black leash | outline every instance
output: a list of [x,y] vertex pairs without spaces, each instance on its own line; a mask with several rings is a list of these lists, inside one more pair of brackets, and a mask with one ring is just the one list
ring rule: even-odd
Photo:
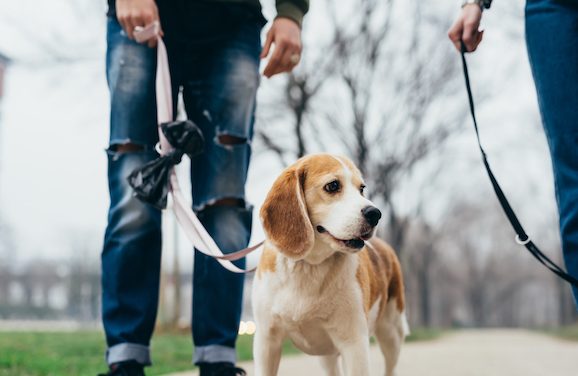
[[496,179],[491,169],[485,152],[481,144],[475,112],[473,99],[465,54],[467,50],[462,40],[461,45],[461,56],[463,65],[463,69],[471,114],[478,144],[480,149],[483,161],[485,167],[495,192],[502,207],[509,221],[517,234],[515,238],[516,243],[525,246],[528,251],[541,263],[551,271],[569,283],[578,288],[578,279],[568,274],[543,253],[540,250],[530,239],[518,219]]

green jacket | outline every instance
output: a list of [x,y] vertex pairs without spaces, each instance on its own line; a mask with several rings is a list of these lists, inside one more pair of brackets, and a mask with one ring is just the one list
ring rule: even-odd
[[[276,0],[277,16],[289,18],[297,22],[301,26],[304,15],[306,14],[309,8],[309,0]],[[260,10],[261,10],[260,0],[199,0],[202,1],[214,1],[236,3],[245,3]],[[114,14],[115,4],[115,0],[108,0],[109,8],[109,15]]]
[[[289,18],[297,22],[301,27],[304,15],[308,12],[309,8],[309,0],[276,0],[277,16]],[[246,3],[258,8],[261,9],[260,0],[203,0],[206,1],[218,1],[225,2]]]

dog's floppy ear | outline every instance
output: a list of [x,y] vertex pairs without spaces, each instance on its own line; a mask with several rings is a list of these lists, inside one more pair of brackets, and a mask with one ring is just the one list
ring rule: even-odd
[[278,177],[270,191],[261,209],[260,213],[265,233],[274,246],[286,256],[293,259],[301,259],[313,247],[314,235],[313,227],[309,218],[305,201],[303,187],[305,176],[305,170],[301,164],[289,167]]

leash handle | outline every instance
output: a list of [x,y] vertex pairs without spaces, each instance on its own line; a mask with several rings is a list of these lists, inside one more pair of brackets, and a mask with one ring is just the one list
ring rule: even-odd
[[481,143],[477,121],[475,113],[475,109],[467,63],[465,55],[468,51],[463,41],[461,41],[461,56],[466,89],[468,97],[471,116],[472,118],[478,144],[484,165],[498,199],[504,211],[516,234],[515,239],[516,243],[522,245],[542,264],[552,272],[578,289],[578,279],[572,276],[567,273],[547,256],[534,244],[526,233],[500,186],[489,164],[486,153]]
[[[173,211],[177,220],[187,237],[198,251],[215,259],[226,269],[235,273],[245,273],[254,271],[257,267],[250,269],[241,269],[230,261],[238,260],[259,248],[264,243],[261,242],[253,246],[228,254],[223,253],[195,214],[182,193],[175,170],[173,167],[169,175],[169,191],[173,199]],[[157,115],[159,142],[157,149],[160,155],[165,155],[171,152],[173,148],[161,130],[161,124],[173,121],[172,90],[167,51],[161,35],[161,28],[157,21],[145,27],[135,30],[135,40],[140,43],[156,38],[157,42],[157,62],[155,86],[157,106]]]

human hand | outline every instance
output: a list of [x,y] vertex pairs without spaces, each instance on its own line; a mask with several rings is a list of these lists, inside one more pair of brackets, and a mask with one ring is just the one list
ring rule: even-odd
[[484,31],[479,31],[479,27],[482,16],[482,11],[479,5],[475,4],[468,4],[463,7],[458,17],[448,32],[449,39],[454,43],[456,49],[461,53],[461,41],[463,40],[464,43],[468,52],[474,52],[481,42],[483,37]]
[[279,73],[288,72],[292,71],[295,66],[299,63],[302,49],[301,36],[301,30],[298,24],[294,21],[288,18],[280,17],[274,20],[273,24],[267,34],[265,44],[260,57],[262,59],[268,56],[272,45],[275,45],[274,51],[265,69],[263,74],[268,78]]
[[[129,38],[135,40],[134,36],[135,28],[140,27],[144,27],[156,21],[159,22],[159,14],[157,6],[154,0],[116,0],[116,17]],[[150,48],[155,47],[157,42],[156,38],[152,38],[146,42]]]

